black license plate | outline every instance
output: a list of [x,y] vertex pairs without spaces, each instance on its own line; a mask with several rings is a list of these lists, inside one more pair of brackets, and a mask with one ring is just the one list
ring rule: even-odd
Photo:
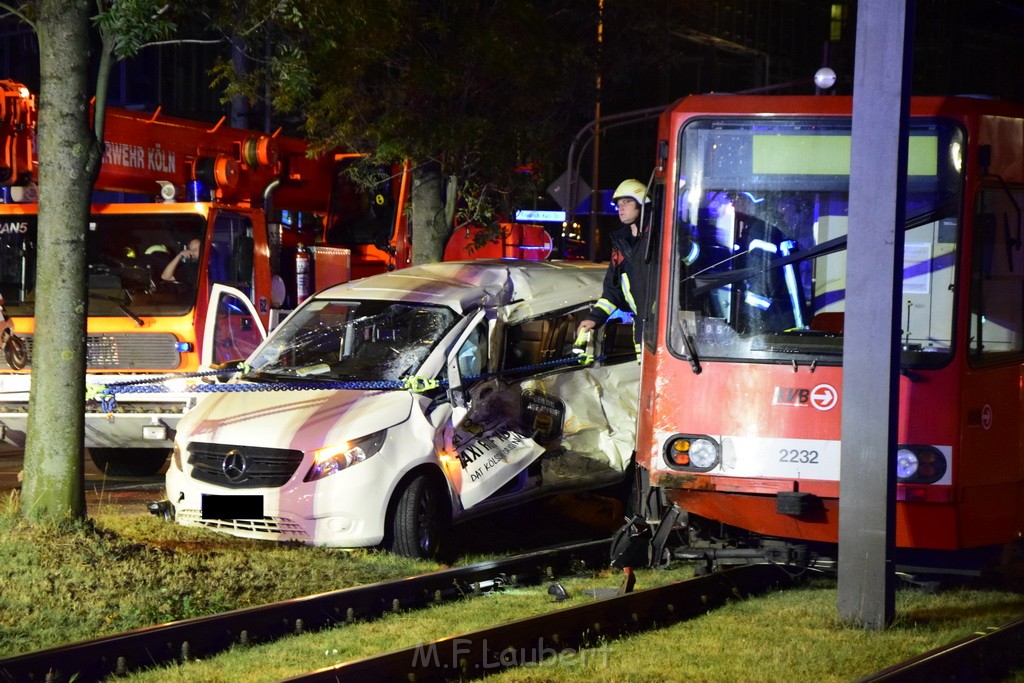
[[263,508],[263,495],[243,495],[231,496],[225,495],[203,494],[201,498],[201,518],[215,520],[246,519],[262,519],[264,515]]

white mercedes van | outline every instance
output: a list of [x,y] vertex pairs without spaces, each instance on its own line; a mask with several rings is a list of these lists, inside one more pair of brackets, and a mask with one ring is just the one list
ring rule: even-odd
[[238,536],[341,547],[377,546],[420,558],[433,555],[451,523],[540,496],[605,486],[623,480],[633,458],[639,373],[629,320],[613,320],[593,334],[587,349],[574,348],[576,326],[600,295],[605,266],[504,260],[442,263],[413,267],[328,288],[301,305],[255,350],[241,373],[206,396],[179,422],[171,464],[166,475],[167,510],[181,524],[200,525]]

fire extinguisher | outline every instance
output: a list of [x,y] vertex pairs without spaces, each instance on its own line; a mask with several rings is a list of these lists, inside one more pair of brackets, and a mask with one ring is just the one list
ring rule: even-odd
[[296,306],[305,301],[313,292],[313,285],[311,256],[308,249],[301,243],[297,247],[295,268],[296,276]]

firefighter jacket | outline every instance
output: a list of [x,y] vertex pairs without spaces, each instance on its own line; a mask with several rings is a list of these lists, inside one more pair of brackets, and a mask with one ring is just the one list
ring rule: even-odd
[[622,309],[634,314],[634,340],[638,345],[642,337],[643,324],[647,313],[645,306],[650,302],[646,292],[649,266],[644,260],[649,230],[634,238],[628,225],[612,233],[611,240],[612,244],[610,262],[605,276],[602,295],[591,310],[587,318],[600,326],[617,310]]

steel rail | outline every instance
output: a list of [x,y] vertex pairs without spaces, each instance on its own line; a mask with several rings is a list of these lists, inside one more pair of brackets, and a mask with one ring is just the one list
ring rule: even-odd
[[740,567],[661,587],[627,593],[538,616],[519,620],[473,632],[449,636],[435,641],[336,665],[288,679],[289,682],[352,681],[409,681],[417,683],[480,678],[516,666],[557,665],[560,659],[573,658],[576,662],[591,657],[610,656],[607,640],[644,630],[661,627],[707,613],[731,600],[755,596],[776,588],[793,587],[799,579],[775,564],[758,564]]
[[360,619],[365,620],[391,612],[414,608],[479,593],[507,584],[524,584],[568,571],[576,561],[592,566],[607,566],[610,541],[600,540],[544,549],[511,557],[410,577],[312,595],[193,619],[183,620],[0,659],[0,681],[36,681],[50,683],[73,680],[82,683],[157,665],[183,661],[224,651],[236,644],[251,644]]
[[969,681],[974,682],[1003,681],[1013,669],[1024,666],[1024,618],[1019,618],[999,626],[991,627],[859,679],[858,683],[876,682],[901,683]]

